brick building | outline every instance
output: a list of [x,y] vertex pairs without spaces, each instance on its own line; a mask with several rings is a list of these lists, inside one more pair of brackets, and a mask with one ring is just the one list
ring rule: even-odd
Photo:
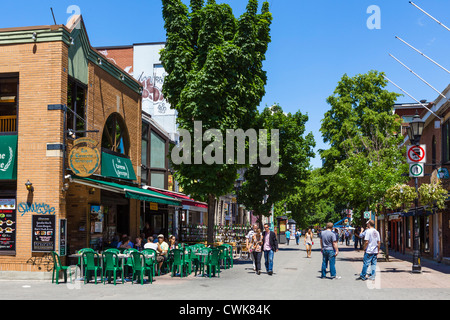
[[[141,232],[141,202],[151,203],[162,208],[179,206],[182,201],[140,187],[141,174],[142,102],[142,86],[124,70],[110,61],[91,46],[81,15],[73,16],[68,25],[59,25],[0,29],[0,223],[0,272],[9,274],[19,271],[30,271],[36,277],[43,276],[49,267],[47,258],[50,251],[57,251],[63,258],[78,249],[89,247],[101,249],[116,236],[126,234],[134,239]],[[83,160],[83,152],[90,152],[88,161]],[[89,176],[80,172],[92,169]],[[83,167],[87,162],[92,168]]]
[[[405,137],[404,145],[410,144],[406,129],[416,113],[425,121],[424,129],[419,143],[426,146],[426,163],[424,167],[424,177],[418,178],[418,186],[424,183],[430,183],[440,180],[445,188],[450,191],[450,177],[448,173],[450,169],[450,112],[449,108],[450,104],[449,99],[440,96],[433,102],[420,101],[422,104],[399,104],[394,106],[394,112],[403,118],[402,133]],[[434,208],[425,208],[419,203],[419,216],[418,220],[419,232],[419,244],[421,256],[433,259],[437,261],[450,263],[450,209],[447,203],[447,208],[443,210],[438,210]],[[384,223],[388,223],[390,249],[404,253],[412,253],[414,240],[413,222],[415,210],[413,203],[411,208],[406,208],[406,212],[395,212],[388,214],[380,220],[382,234],[384,238]],[[442,93],[445,97],[450,97],[450,85]],[[411,179],[409,184],[414,187],[414,180]],[[421,105],[423,104],[433,112],[429,111]]]

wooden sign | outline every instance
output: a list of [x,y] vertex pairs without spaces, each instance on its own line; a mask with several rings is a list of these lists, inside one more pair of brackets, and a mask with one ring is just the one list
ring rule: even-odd
[[98,144],[94,140],[86,138],[81,138],[74,141],[74,145],[71,151],[68,159],[69,165],[71,169],[74,174],[80,177],[88,177],[94,174],[100,165],[100,155],[96,147],[94,147]]

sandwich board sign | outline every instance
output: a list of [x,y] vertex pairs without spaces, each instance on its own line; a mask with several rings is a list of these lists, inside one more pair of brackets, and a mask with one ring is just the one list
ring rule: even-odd
[[416,163],[414,164],[410,164],[410,170],[409,168],[410,177],[424,177],[424,164],[422,163]]
[[407,149],[407,161],[409,164],[424,163],[426,162],[426,145],[421,145],[417,146],[408,146]]

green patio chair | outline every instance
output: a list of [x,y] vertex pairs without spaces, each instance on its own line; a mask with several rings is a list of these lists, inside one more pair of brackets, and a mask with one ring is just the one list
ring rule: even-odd
[[146,274],[148,277],[149,282],[152,283],[153,279],[153,274],[152,267],[147,266],[145,261],[145,257],[144,254],[138,251],[135,251],[131,252],[131,257],[133,269],[132,280],[132,284],[134,284],[135,275],[136,276],[138,276],[142,286],[144,283],[144,278]]
[[216,271],[219,278],[220,276],[220,259],[219,261],[220,254],[220,250],[218,249],[212,249],[205,264],[209,278],[211,278],[212,273],[214,277],[216,273]]
[[230,244],[227,243],[223,245],[228,248],[228,262],[230,267],[233,268],[233,246]]
[[86,284],[90,279],[90,273],[93,273],[95,280],[95,284],[97,284],[97,276],[100,271],[101,279],[102,283],[103,281],[103,270],[102,270],[100,257],[98,253],[89,251],[85,251],[87,252],[84,252],[82,257],[86,264],[85,265],[85,276],[84,283]]
[[[144,254],[146,265],[152,268],[152,276],[154,277],[156,276],[157,266],[157,251],[153,249],[143,249],[142,252]],[[150,258],[145,257],[146,253],[148,255],[154,255]]]
[[62,266],[61,263],[59,255],[54,251],[51,252],[54,264],[52,274],[52,282],[53,284],[56,278],[56,284],[59,284],[59,274],[61,270],[62,272],[63,270],[65,283],[67,283],[67,272],[69,272],[70,281],[72,284],[72,277],[71,270],[69,266]]
[[199,269],[201,270],[202,275],[204,275],[204,268],[207,262],[208,258],[209,255],[212,249],[207,247],[203,247],[205,248],[201,248],[197,251],[200,255],[196,256],[198,257],[198,264],[196,268],[195,275],[196,276]]
[[[125,275],[129,275],[130,271],[128,270],[132,270],[133,266],[133,263],[131,257],[126,259],[124,263],[124,269]],[[133,252],[138,252],[138,250],[134,248],[129,248],[131,249],[126,249],[121,253],[126,254],[132,255],[130,254]]]
[[[118,256],[118,254],[114,252],[106,250],[103,254],[103,261],[104,274],[103,283],[106,284],[107,279],[108,278],[108,282],[109,284],[111,281],[111,273],[113,274],[114,284],[115,286],[116,284],[116,280],[117,272],[121,272],[121,275],[122,283],[124,283],[124,273],[123,266],[120,266],[120,262]],[[108,277],[108,273],[109,275],[109,279]]]
[[172,278],[175,274],[175,269],[178,273],[178,269],[179,271],[181,279],[183,276],[183,272],[185,272],[187,276],[187,265],[185,259],[185,255],[184,250],[180,249],[173,249],[175,250],[171,250],[172,256],[173,258],[171,266],[171,276]]

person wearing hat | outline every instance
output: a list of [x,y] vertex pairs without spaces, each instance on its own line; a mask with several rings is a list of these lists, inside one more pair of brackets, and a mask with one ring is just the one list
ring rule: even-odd
[[[377,257],[380,250],[380,235],[378,231],[374,228],[375,224],[373,220],[369,220],[367,223],[368,229],[365,230],[364,241],[364,246],[363,251],[364,249],[363,267],[360,275],[358,279],[365,280],[369,279],[371,280],[375,280]],[[369,278],[367,278],[367,271],[370,264],[371,269],[371,273]]]
[[163,257],[161,258],[157,258],[157,262],[159,263],[159,270],[161,270],[162,266],[165,261],[167,261],[168,255],[169,246],[167,242],[164,241],[164,236],[163,234],[159,234],[158,237],[158,241],[157,246],[158,246],[157,250],[158,254],[158,257]]

